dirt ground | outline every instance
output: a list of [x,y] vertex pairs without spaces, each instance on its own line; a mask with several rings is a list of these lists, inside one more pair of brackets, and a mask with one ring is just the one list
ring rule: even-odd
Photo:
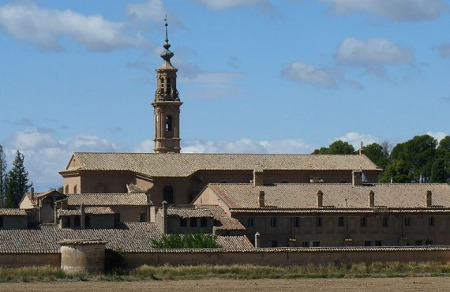
[[190,280],[123,282],[60,282],[38,283],[0,283],[0,291],[75,291],[79,292],[96,291],[120,291],[124,292],[133,291],[245,291],[359,291],[450,291],[450,278],[380,278],[352,279],[310,279],[288,280]]

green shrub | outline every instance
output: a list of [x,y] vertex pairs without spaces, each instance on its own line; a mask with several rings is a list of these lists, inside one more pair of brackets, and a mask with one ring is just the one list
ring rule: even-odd
[[222,247],[217,243],[217,237],[216,235],[201,233],[203,232],[195,232],[197,233],[175,234],[165,234],[161,239],[157,240],[152,240],[151,244],[153,248],[167,249],[188,248],[218,248]]

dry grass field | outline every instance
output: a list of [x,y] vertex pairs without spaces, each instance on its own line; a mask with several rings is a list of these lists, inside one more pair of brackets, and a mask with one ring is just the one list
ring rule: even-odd
[[408,277],[404,278],[363,278],[341,279],[301,279],[289,280],[285,279],[275,280],[271,279],[251,280],[217,280],[213,279],[205,280],[173,280],[151,281],[115,282],[106,282],[92,281],[84,282],[80,281],[74,282],[39,282],[17,283],[0,283],[0,291],[50,291],[48,292],[71,291],[83,292],[92,291],[196,291],[313,291],[450,291],[450,278],[444,277]]

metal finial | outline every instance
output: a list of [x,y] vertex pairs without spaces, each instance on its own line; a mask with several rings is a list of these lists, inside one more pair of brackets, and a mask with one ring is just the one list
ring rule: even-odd
[[167,13],[165,16],[164,22],[165,20],[165,29],[166,37],[165,41],[167,44],[169,40],[168,39],[168,28],[167,17]]
[[174,54],[168,49],[172,46],[169,44],[168,35],[168,28],[167,17],[167,13],[164,20],[165,22],[165,31],[166,35],[165,44],[162,46],[166,49],[165,50],[160,56],[167,62],[170,63],[170,60],[173,56]]

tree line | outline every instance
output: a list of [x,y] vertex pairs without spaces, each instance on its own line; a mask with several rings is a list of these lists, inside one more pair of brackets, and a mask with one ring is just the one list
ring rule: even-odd
[[0,145],[0,207],[13,208],[17,208],[24,194],[29,191],[29,190],[32,185],[29,181],[28,177],[28,173],[25,168],[24,163],[24,156],[18,149],[11,169],[8,172],[7,169],[6,157],[2,145]]
[[[450,183],[450,136],[447,136],[439,142],[434,138],[429,135],[421,135],[399,144],[392,147],[390,143],[386,141],[380,144],[374,143],[362,147],[362,152],[379,167],[384,169],[379,178],[379,182],[386,183],[392,182],[395,183],[426,182],[435,183]],[[323,147],[314,151],[313,154],[353,154],[358,153],[350,143],[339,140],[330,144],[329,147]]]

